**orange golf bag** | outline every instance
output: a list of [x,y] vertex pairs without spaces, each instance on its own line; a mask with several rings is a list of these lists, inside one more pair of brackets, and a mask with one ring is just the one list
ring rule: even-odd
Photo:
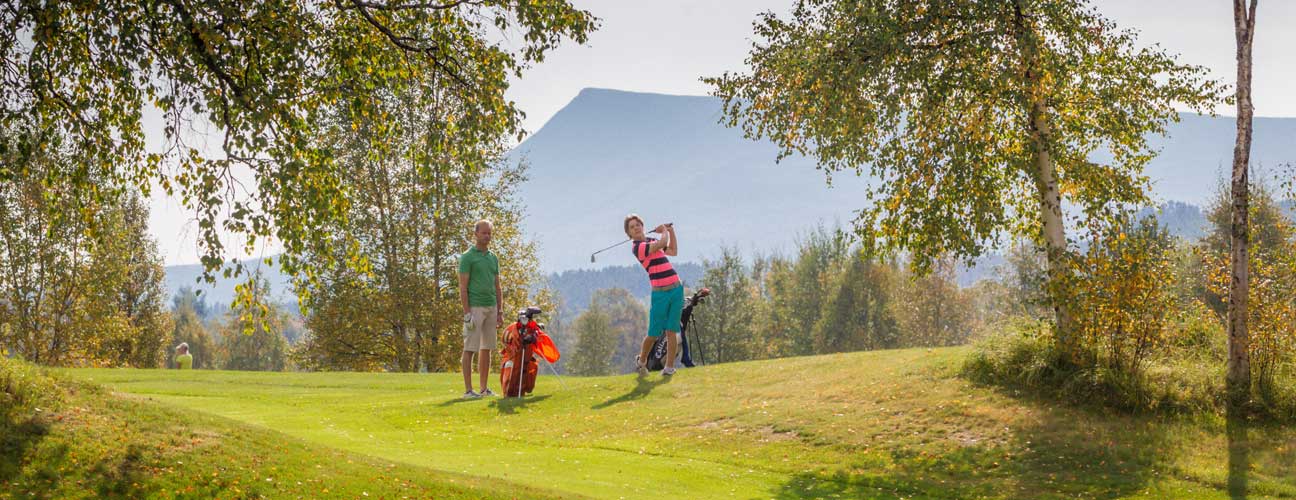
[[517,321],[505,329],[501,354],[501,362],[500,375],[504,397],[520,397],[533,391],[538,370],[538,363],[535,356],[535,349],[538,337],[543,334],[533,317],[541,313],[540,308],[529,307],[519,313]]

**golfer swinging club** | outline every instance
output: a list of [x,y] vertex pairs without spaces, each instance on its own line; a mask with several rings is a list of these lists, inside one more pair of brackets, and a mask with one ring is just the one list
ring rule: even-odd
[[678,345],[678,334],[684,300],[684,290],[680,280],[666,256],[678,256],[677,238],[672,224],[659,225],[652,232],[663,235],[661,240],[646,237],[643,220],[637,214],[630,214],[624,218],[624,231],[632,241],[632,252],[646,271],[652,288],[648,332],[642,343],[640,354],[635,359],[638,372],[642,376],[647,375],[646,361],[656,338],[664,334],[667,336],[667,355],[662,375],[672,376],[676,370],[674,366]]

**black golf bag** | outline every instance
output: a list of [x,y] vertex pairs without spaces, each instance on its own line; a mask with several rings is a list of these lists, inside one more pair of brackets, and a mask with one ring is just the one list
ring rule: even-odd
[[[692,359],[687,337],[687,330],[691,323],[691,316],[694,307],[702,302],[704,298],[710,294],[710,289],[703,288],[685,300],[681,315],[681,323],[679,331],[680,339],[680,347],[682,354],[681,363],[686,367],[694,367],[695,365]],[[657,339],[652,348],[646,361],[647,368],[651,371],[658,371],[663,369],[668,351],[667,339],[664,335]]]

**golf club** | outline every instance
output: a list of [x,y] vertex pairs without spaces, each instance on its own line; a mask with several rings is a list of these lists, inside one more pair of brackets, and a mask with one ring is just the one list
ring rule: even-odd
[[566,391],[565,382],[563,382],[563,377],[557,372],[552,363],[551,363],[546,359],[540,356],[539,360],[546,362],[545,363],[558,380],[564,391]]
[[603,252],[619,246],[632,240],[628,238],[625,240],[605,248],[597,251],[591,254],[591,258],[590,262],[595,264],[596,260],[596,255]]
[[[605,248],[597,251],[591,254],[591,258],[590,262],[595,264],[596,260],[596,255],[605,251],[612,249],[632,240],[628,237],[627,239]],[[673,226],[673,223],[666,223],[665,226]]]

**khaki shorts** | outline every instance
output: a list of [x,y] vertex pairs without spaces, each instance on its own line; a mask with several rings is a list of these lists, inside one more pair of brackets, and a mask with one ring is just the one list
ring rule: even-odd
[[470,307],[471,321],[464,325],[464,352],[476,352],[482,350],[492,350],[496,347],[497,331],[497,312],[495,307]]

